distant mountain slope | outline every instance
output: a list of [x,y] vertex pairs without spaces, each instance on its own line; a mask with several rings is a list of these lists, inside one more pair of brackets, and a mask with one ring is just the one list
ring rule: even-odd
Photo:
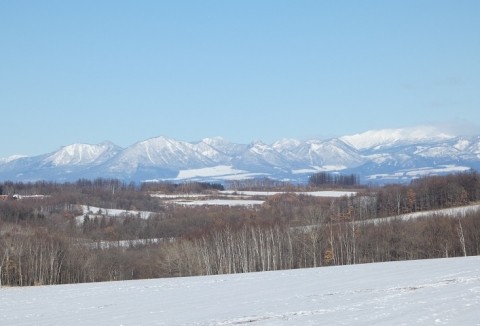
[[138,182],[149,180],[199,180],[218,181],[260,176],[303,183],[314,172],[327,171],[358,174],[363,182],[383,183],[388,182],[407,182],[413,178],[429,174],[439,174],[480,168],[480,136],[464,137],[454,136],[432,127],[367,131],[360,134],[324,140],[316,139],[307,140],[283,139],[270,145],[257,141],[247,144],[236,144],[219,137],[207,138],[197,142],[180,141],[165,137],[158,137],[138,142],[126,148],[121,148],[108,141],[97,145],[83,144],[72,144],[61,148],[54,152],[33,157],[15,156],[0,160],[0,180],[31,181],[41,180],[72,181],[83,178],[109,177]]
[[410,144],[415,144],[427,142],[433,142],[455,138],[453,135],[443,132],[436,127],[428,126],[423,127],[405,128],[393,129],[373,130],[367,131],[363,133],[341,137],[341,139],[348,144],[359,150],[372,149],[378,149],[388,147]]
[[98,145],[82,144],[74,144],[63,147],[59,150],[43,160],[44,165],[59,166],[70,166],[74,165],[81,166],[102,164],[118,154],[121,150],[121,148],[109,142],[105,142]]

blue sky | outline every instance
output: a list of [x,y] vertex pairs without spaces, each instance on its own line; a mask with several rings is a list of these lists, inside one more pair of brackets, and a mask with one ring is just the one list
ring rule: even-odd
[[185,141],[195,141],[206,137],[221,136],[231,141],[243,143],[259,140],[269,143],[281,138],[324,138],[361,132],[372,129],[406,127],[429,124],[453,125],[479,131],[480,105],[480,1],[417,1],[84,1],[0,1],[0,109],[3,140],[0,147],[0,158],[15,154],[38,155],[72,143],[98,143],[109,140],[121,146],[128,146],[138,141],[162,135]]

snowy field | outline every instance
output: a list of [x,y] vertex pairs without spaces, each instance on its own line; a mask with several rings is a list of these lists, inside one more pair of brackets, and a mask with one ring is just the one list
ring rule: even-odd
[[217,325],[457,325],[480,325],[480,256],[472,257],[356,265],[258,273],[118,282],[20,288],[0,288],[0,325]]
[[111,218],[114,217],[138,217],[144,219],[148,219],[151,215],[155,214],[154,212],[144,211],[128,210],[114,209],[110,209],[91,206],[83,205],[79,205],[82,211],[82,215],[76,216],[75,219],[78,224],[83,224],[85,215],[89,215],[91,217],[98,217],[107,216]]
[[[245,191],[220,191],[214,195],[222,198],[211,198],[213,194],[171,194],[153,193],[149,195],[164,200],[168,203],[184,206],[227,206],[231,207],[236,206],[252,207],[261,205],[266,201],[251,198],[254,197],[266,197],[287,192]],[[110,217],[139,217],[147,220],[151,215],[156,213],[146,211],[142,211],[115,209],[110,209],[84,205],[80,205],[83,214],[75,217],[77,224],[82,224],[84,220],[85,215],[90,215],[92,217],[100,217],[104,215]],[[354,196],[357,192],[347,191],[315,191],[311,192],[294,192],[300,194],[319,197],[325,197],[336,198],[344,196]]]
[[[313,191],[309,192],[292,192],[298,195],[304,195],[308,196],[321,197],[338,198],[346,196],[353,196],[357,194],[357,192],[349,191]],[[254,196],[271,196],[279,194],[285,194],[289,192],[277,191],[239,191],[227,190],[225,191],[220,191],[221,194],[228,195]]]
[[468,214],[476,213],[480,211],[480,204],[474,204],[476,205],[471,205],[442,209],[427,211],[417,212],[386,217],[363,221],[360,223],[372,223],[377,224],[399,220],[407,221],[412,219],[416,219],[426,217],[456,217],[464,217]]
[[[176,195],[156,193],[150,195],[153,197],[164,199],[169,199],[169,203],[186,206],[242,206],[251,207],[261,205],[266,201],[252,198],[257,197],[267,197],[280,194],[285,194],[289,192],[259,191],[239,191],[227,190],[225,191],[220,191],[213,196],[220,196],[223,198],[216,198],[208,199],[208,197],[213,195],[197,194],[174,194]],[[313,191],[311,192],[292,192],[298,195],[303,195],[319,197],[337,198],[345,196],[352,196],[356,195],[356,192],[348,191]]]
[[124,217],[128,216],[139,217],[143,219],[149,219],[150,215],[154,214],[153,212],[143,211],[132,210],[112,209],[96,207],[93,206],[81,205],[82,210],[84,215],[87,214],[100,215],[104,214],[111,217]]
[[187,180],[196,180],[200,181],[204,178],[215,179],[220,181],[223,180],[243,180],[262,176],[266,176],[269,174],[261,173],[254,173],[242,170],[234,169],[232,166],[221,165],[217,166],[197,169],[180,170],[176,178],[172,179],[176,181]]
[[210,199],[208,200],[182,201],[172,201],[176,204],[186,206],[227,206],[231,207],[235,206],[252,207],[257,205],[261,205],[265,202],[262,200],[252,200],[244,199],[246,200],[238,199]]

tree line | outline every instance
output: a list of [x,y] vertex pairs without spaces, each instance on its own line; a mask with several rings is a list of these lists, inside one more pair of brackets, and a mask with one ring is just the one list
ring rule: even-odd
[[309,184],[315,187],[322,187],[326,186],[335,187],[347,187],[358,186],[360,183],[360,179],[358,175],[352,174],[347,175],[338,173],[318,172],[310,176],[308,180]]
[[[263,205],[257,208],[227,207],[181,207],[168,205],[148,194],[166,187],[173,191],[186,191],[181,185],[158,184],[136,185],[105,179],[65,184],[49,183],[16,184],[7,182],[0,184],[3,193],[42,194],[51,196],[41,199],[0,201],[0,281],[3,286],[17,286],[74,283],[164,277],[234,273],[390,261],[397,260],[448,257],[480,254],[480,212],[453,217],[431,216],[405,221],[401,219],[382,220],[378,218],[474,203],[480,201],[480,177],[475,171],[465,173],[421,178],[408,185],[391,185],[378,188],[364,188],[356,196],[337,198],[319,198],[287,192],[268,197]],[[76,218],[83,214],[76,204],[112,208],[149,210],[156,213],[145,219],[134,216],[113,218],[100,214],[93,216],[86,213],[80,224]],[[93,246],[103,241],[117,242],[135,239],[157,239],[140,245]],[[184,185],[205,191],[215,191],[216,185]]]

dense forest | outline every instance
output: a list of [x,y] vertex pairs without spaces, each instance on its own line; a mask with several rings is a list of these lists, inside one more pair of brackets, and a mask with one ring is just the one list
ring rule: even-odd
[[[390,185],[378,188],[363,187],[358,185],[356,176],[337,177],[323,174],[312,177],[308,185],[301,186],[265,179],[236,182],[224,185],[205,183],[175,184],[164,182],[135,185],[110,179],[80,180],[74,183],[60,183],[46,182],[24,183],[4,182],[0,184],[0,281],[2,286],[19,286],[72,283],[245,272],[416,259],[459,256],[480,254],[480,209],[448,216],[436,214],[435,210],[476,204],[480,199],[480,176],[475,170],[466,173],[420,178],[407,185]],[[166,195],[217,196],[224,187],[228,189],[281,190],[278,194],[266,197],[263,205],[248,207],[203,206],[181,206],[151,195],[160,193]],[[327,183],[337,189],[342,186],[355,187],[356,195],[333,198],[316,197],[300,193],[307,190],[325,189]],[[108,215],[108,210],[149,211],[148,219],[134,214],[114,217]],[[393,217],[405,214],[426,211],[434,211],[422,217],[406,219]],[[81,207],[102,207],[100,212],[85,212]]]

